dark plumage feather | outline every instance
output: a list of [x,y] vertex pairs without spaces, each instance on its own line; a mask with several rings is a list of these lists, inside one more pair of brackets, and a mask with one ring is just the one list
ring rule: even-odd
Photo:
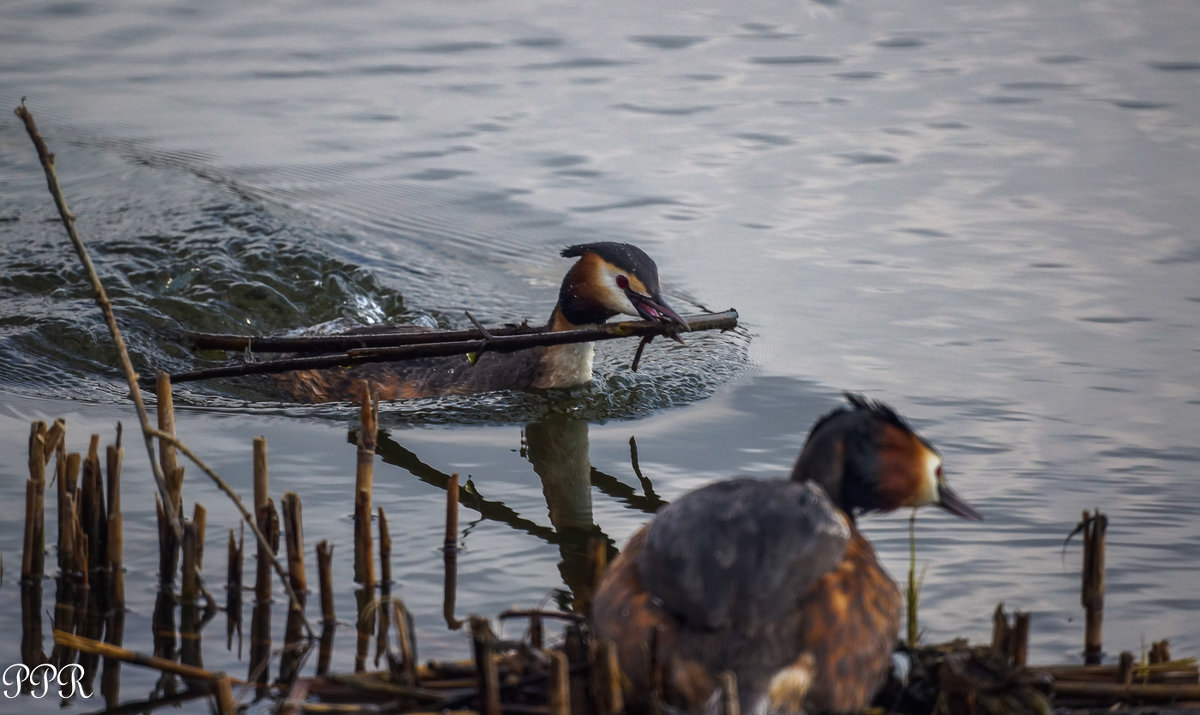
[[565,257],[581,257],[585,253],[593,253],[622,270],[636,275],[654,295],[660,290],[659,279],[656,264],[645,252],[636,246],[630,244],[614,242],[596,242],[594,243],[573,245],[562,250],[561,255]]
[[851,532],[823,491],[816,485],[744,478],[712,484],[688,494],[661,510],[648,528],[645,550],[637,566],[645,590],[692,629],[720,630],[753,620],[769,623],[793,609],[797,600],[824,574],[842,560]]

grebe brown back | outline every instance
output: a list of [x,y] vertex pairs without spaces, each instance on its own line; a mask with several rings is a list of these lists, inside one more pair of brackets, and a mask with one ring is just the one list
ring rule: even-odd
[[902,601],[896,585],[879,564],[871,545],[855,526],[856,513],[935,504],[969,521],[982,517],[945,484],[940,454],[886,405],[847,394],[850,404],[821,418],[813,427],[788,481],[742,478],[715,483],[686,494],[658,512],[651,523],[637,532],[607,572],[594,597],[591,614],[595,637],[615,642],[631,708],[647,707],[656,662],[667,703],[691,713],[711,707],[720,672],[731,671],[736,677],[743,712],[852,712],[865,707],[885,677],[900,621]]
[[[466,394],[507,389],[540,389],[570,387],[591,381],[594,350],[592,342],[532,348],[510,353],[484,352],[473,365],[466,356],[366,364],[348,369],[341,368],[296,371],[276,376],[276,383],[296,400],[310,402],[357,399],[361,395],[360,381],[369,379],[378,389],[382,400],[453,394]],[[661,297],[657,265],[642,249],[627,243],[599,242],[571,246],[560,252],[563,257],[579,258],[564,277],[548,326],[553,332],[597,325],[618,314],[677,324],[686,329],[686,323]],[[374,326],[354,332],[395,331],[395,326]]]

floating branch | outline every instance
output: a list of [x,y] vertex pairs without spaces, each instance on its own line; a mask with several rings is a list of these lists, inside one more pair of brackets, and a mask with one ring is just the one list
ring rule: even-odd
[[[432,334],[454,335],[456,339],[413,344],[349,348],[342,352],[312,357],[297,357],[252,363],[243,363],[174,374],[170,377],[175,383],[214,378],[277,373],[293,370],[342,367],[366,363],[395,361],[431,357],[440,357],[487,352],[508,352],[535,347],[657,335],[672,335],[679,330],[679,326],[652,321],[629,321],[573,330],[552,332],[544,331],[505,335],[502,328],[491,332],[489,338],[477,330],[471,331],[476,337],[465,339],[458,337],[461,332]],[[734,309],[720,313],[685,316],[692,332],[710,330],[727,330],[737,327],[738,314]],[[257,339],[247,338],[247,346]]]

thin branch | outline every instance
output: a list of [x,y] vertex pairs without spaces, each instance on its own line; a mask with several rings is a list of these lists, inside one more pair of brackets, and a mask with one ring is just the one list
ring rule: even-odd
[[[476,339],[381,347],[352,348],[342,353],[312,357],[298,357],[253,363],[244,363],[174,374],[170,379],[175,383],[214,378],[285,372],[290,370],[317,369],[429,357],[443,357],[488,351],[507,352],[541,346],[588,342],[651,335],[668,335],[676,331],[679,326],[653,321],[629,321],[564,331],[525,333],[514,335],[501,335],[498,331],[489,338],[480,336]],[[738,313],[733,309],[720,313],[685,316],[691,331],[726,330],[737,327]],[[253,338],[257,346],[260,338]]]
[[144,405],[138,383],[138,377],[131,362],[106,293],[93,265],[89,255],[75,228],[74,215],[69,211],[54,168],[55,157],[48,149],[37,128],[32,115],[25,107],[23,98],[21,105],[14,112],[23,122],[30,137],[34,144],[46,176],[49,191],[53,197],[66,230],[93,288],[95,299],[103,314],[115,344],[123,371],[138,414],[151,467],[171,530],[177,539],[182,539],[182,530],[177,513],[177,507],[170,498],[162,468],[154,453],[154,445],[150,430],[154,429]]
[[644,349],[653,339],[654,335],[646,335],[642,337],[637,348],[630,368],[632,372],[636,372],[638,368]]
[[[476,328],[452,331],[417,329],[413,326],[381,326],[364,327],[333,335],[301,336],[249,336],[188,331],[169,331],[166,336],[177,339],[194,349],[212,349],[234,351],[251,350],[261,352],[321,353],[342,352],[359,347],[386,347],[482,339],[486,335]],[[534,327],[523,324],[518,326],[510,325],[490,328],[486,331],[493,336],[503,336],[544,333],[549,331],[548,326]]]
[[302,604],[292,587],[289,579],[281,563],[272,550],[266,537],[260,530],[254,518],[244,505],[238,494],[209,466],[185,444],[171,434],[152,428],[150,434],[173,445],[182,453],[194,462],[233,502],[257,538],[260,549],[264,550],[279,576],[288,595],[291,607],[300,612],[302,622],[310,639],[314,638],[313,632],[307,621]]
[[480,332],[485,340],[489,340],[494,337],[491,331],[483,325],[468,311],[464,311],[465,315],[476,329]]

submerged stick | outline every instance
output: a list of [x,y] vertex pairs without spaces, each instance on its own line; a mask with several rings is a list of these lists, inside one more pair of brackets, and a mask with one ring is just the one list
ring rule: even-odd
[[[69,210],[62,193],[54,166],[54,156],[49,150],[37,129],[32,115],[22,103],[14,112],[23,122],[30,137],[34,144],[45,173],[49,190],[53,197],[70,240],[90,281],[96,302],[103,314],[118,353],[119,359],[139,418],[152,471],[160,496],[165,503],[169,503],[166,479],[159,463],[155,458],[152,433],[153,427],[143,401],[138,383],[138,377],[130,360],[109,300],[88,253],[76,230],[73,215]],[[176,538],[182,538],[182,528],[176,513],[167,510],[168,523]]]
[[[679,326],[653,321],[629,321],[567,331],[526,333],[485,337],[476,331],[478,338],[385,347],[352,348],[339,353],[314,357],[298,357],[252,363],[244,363],[172,374],[171,379],[177,383],[211,378],[280,373],[292,370],[317,369],[430,357],[441,357],[487,352],[508,352],[542,346],[570,344],[651,335],[667,335],[677,331]],[[691,332],[710,330],[727,330],[737,327],[738,314],[734,309],[721,313],[686,316]]]

